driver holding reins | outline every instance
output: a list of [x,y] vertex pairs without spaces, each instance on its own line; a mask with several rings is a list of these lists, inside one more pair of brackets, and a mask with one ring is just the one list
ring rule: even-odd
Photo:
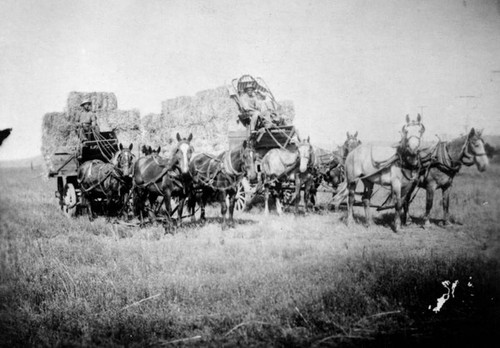
[[255,86],[252,84],[247,84],[244,89],[244,93],[240,97],[241,107],[250,118],[249,133],[251,133],[255,129],[259,116],[262,120],[265,128],[267,128],[279,125],[280,121],[279,117],[274,109],[274,105],[263,96],[259,98],[255,93]]
[[80,105],[84,110],[77,115],[76,120],[79,135],[82,140],[94,140],[93,132],[99,132],[99,128],[97,124],[97,119],[96,115],[92,110],[92,104],[90,99],[84,99]]

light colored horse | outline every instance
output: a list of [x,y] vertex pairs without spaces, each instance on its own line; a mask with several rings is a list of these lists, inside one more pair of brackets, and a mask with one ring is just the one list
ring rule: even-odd
[[[403,126],[401,142],[397,148],[385,147],[377,147],[366,145],[360,145],[349,153],[345,162],[346,178],[348,190],[348,207],[346,223],[350,224],[353,220],[353,209],[356,185],[360,179],[364,183],[363,202],[367,225],[371,225],[370,202],[374,184],[389,186],[392,192],[393,198],[396,202],[395,207],[394,228],[396,232],[400,230],[401,222],[402,199],[415,179],[420,166],[419,148],[425,128],[421,122],[421,117],[419,113],[416,121],[411,121],[407,114],[406,119],[406,125]],[[374,153],[386,152],[385,160],[379,162]]]
[[422,165],[419,181],[415,183],[406,196],[403,208],[404,208],[406,219],[410,223],[409,211],[409,207],[413,190],[418,186],[426,189],[426,209],[424,217],[424,227],[430,226],[429,216],[433,205],[434,193],[437,189],[442,189],[443,221],[443,225],[449,225],[449,197],[454,177],[459,171],[463,165],[468,166],[476,165],[477,169],[481,172],[485,171],[489,165],[489,161],[485,151],[484,142],[481,136],[481,131],[476,131],[473,127],[468,135],[457,138],[448,142],[440,142],[434,147],[426,151],[421,151]]
[[272,149],[266,153],[261,162],[261,168],[262,172],[264,189],[265,209],[264,211],[265,215],[269,215],[269,207],[268,202],[270,194],[270,185],[274,184],[273,196],[275,197],[277,211],[280,216],[282,213],[281,199],[283,198],[282,182],[286,180],[293,179],[295,184],[295,191],[292,199],[295,204],[295,213],[298,213],[299,205],[301,198],[300,190],[304,183],[304,193],[305,211],[308,212],[309,194],[313,183],[311,171],[315,159],[313,148],[308,137],[307,140],[298,144],[296,152],[280,148]]

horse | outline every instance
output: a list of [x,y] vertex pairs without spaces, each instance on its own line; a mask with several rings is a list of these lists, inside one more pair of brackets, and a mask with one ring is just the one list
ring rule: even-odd
[[[373,185],[377,184],[391,187],[392,195],[395,201],[394,231],[398,232],[401,227],[401,221],[402,199],[408,190],[420,168],[420,159],[419,152],[422,134],[426,131],[421,121],[421,117],[419,113],[416,121],[410,121],[410,117],[406,114],[406,123],[402,129],[402,139],[397,148],[385,147],[376,147],[361,144],[348,154],[345,162],[346,180],[348,191],[348,207],[346,221],[347,226],[353,221],[353,209],[356,185],[360,179],[364,183],[363,202],[367,225],[371,225],[370,206],[370,200],[373,190]],[[386,152],[385,161],[380,162],[373,158],[378,149],[378,154]]]
[[419,180],[412,186],[405,200],[403,208],[408,222],[410,222],[409,211],[409,206],[411,202],[411,196],[416,187],[426,188],[426,209],[424,217],[424,227],[430,227],[429,217],[433,204],[434,194],[437,189],[441,189],[442,193],[443,215],[443,225],[450,225],[449,218],[449,198],[454,178],[458,173],[463,165],[467,166],[471,166],[475,164],[479,172],[484,172],[490,164],[486,154],[484,141],[481,132],[472,128],[468,135],[461,136],[448,142],[438,142],[438,144],[430,149],[421,151],[422,170],[420,172]]
[[[188,204],[192,217],[193,223],[195,220],[195,206],[198,201],[201,211],[200,220],[204,222],[206,220],[205,213],[205,207],[209,198],[214,194],[216,194],[221,206],[222,224],[222,229],[229,227],[234,227],[234,221],[233,217],[235,202],[235,197],[239,183],[245,175],[251,180],[256,179],[255,160],[255,150],[245,140],[241,145],[217,155],[202,153],[194,156],[189,164],[189,171],[192,177],[193,183],[193,189],[189,198]],[[229,207],[227,206],[226,197],[229,197]],[[227,220],[226,214],[229,209],[229,216]]]
[[[158,209],[155,209],[155,203],[161,195],[166,212],[166,221],[165,225],[166,231],[169,230],[172,222],[172,215],[171,198],[175,197],[179,198],[179,203],[177,209],[178,225],[182,225],[182,216],[184,203],[190,190],[191,182],[188,165],[194,150],[191,144],[192,133],[186,138],[182,138],[177,132],[176,137],[178,142],[177,146],[173,149],[171,157],[167,159],[163,158],[159,155],[160,147],[155,151],[151,151],[150,155],[140,158],[135,162],[133,181],[136,211],[140,216],[141,224],[144,224],[144,218],[143,214],[146,209],[149,213],[150,221],[156,221],[156,214]],[[149,207],[145,206],[149,203]]]
[[262,181],[264,188],[265,210],[265,215],[269,215],[269,208],[268,203],[270,192],[270,185],[274,183],[273,195],[275,198],[278,215],[282,214],[281,200],[283,195],[282,186],[282,181],[292,177],[295,182],[295,191],[292,200],[295,204],[295,213],[298,213],[301,197],[300,193],[301,187],[304,183],[304,191],[305,213],[309,211],[308,205],[311,189],[314,183],[311,171],[315,163],[315,158],[313,149],[308,136],[307,140],[297,144],[296,152],[280,148],[272,149],[265,154],[261,161],[262,177]]
[[93,209],[93,204],[97,198],[105,198],[105,213],[109,219],[110,214],[112,210],[113,203],[117,203],[121,206],[119,214],[124,213],[127,204],[132,183],[131,177],[134,160],[134,156],[131,151],[133,147],[133,143],[127,148],[120,143],[119,150],[114,155],[110,163],[106,163],[100,160],[93,160],[84,162],[78,169],[77,174],[77,178],[88,212],[91,222],[95,217],[95,209]]

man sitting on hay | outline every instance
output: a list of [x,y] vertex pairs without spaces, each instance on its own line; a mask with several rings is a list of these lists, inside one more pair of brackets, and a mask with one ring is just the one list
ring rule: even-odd
[[82,141],[95,140],[94,133],[99,133],[99,127],[98,127],[96,114],[92,110],[92,104],[90,99],[84,99],[80,105],[83,109],[83,111],[77,114],[76,121],[78,129],[78,133],[79,137]]
[[282,125],[283,121],[277,112],[275,103],[262,93],[256,92],[254,84],[250,83],[244,87],[244,92],[240,94],[239,99],[243,114],[240,119],[244,125],[248,127],[249,134],[256,129],[259,118],[261,122],[261,128],[270,128]]

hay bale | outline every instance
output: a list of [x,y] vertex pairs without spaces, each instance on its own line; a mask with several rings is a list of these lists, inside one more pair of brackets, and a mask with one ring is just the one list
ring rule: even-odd
[[133,142],[136,145],[141,142],[142,135],[141,130],[141,121],[140,112],[136,109],[131,110],[123,110],[101,111],[97,112],[96,115],[101,131],[114,131],[119,141],[126,146]]
[[56,150],[63,148],[76,149],[79,142],[74,123],[70,121],[68,114],[64,112],[51,112],[44,115],[42,123],[42,145],[41,150],[48,169],[52,167],[52,157]]

